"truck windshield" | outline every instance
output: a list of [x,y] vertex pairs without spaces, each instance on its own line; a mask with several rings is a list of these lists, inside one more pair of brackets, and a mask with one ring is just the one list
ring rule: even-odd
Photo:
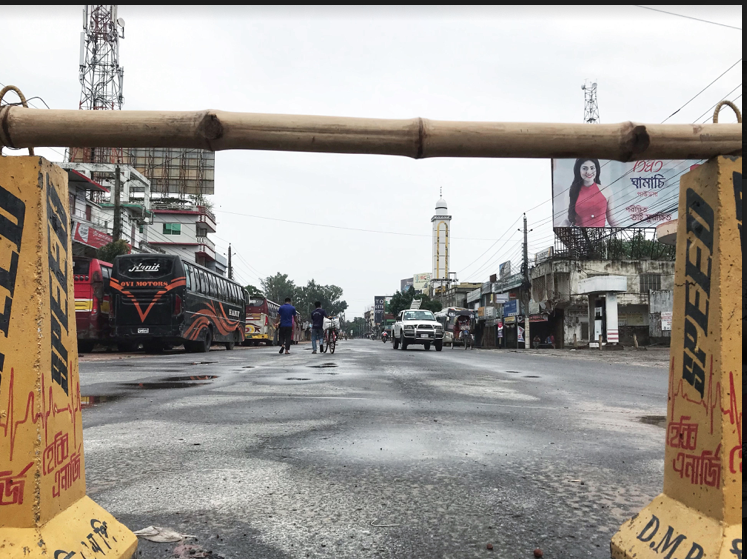
[[432,321],[436,319],[431,311],[419,310],[413,310],[411,311],[405,311],[403,318],[405,320],[430,320]]

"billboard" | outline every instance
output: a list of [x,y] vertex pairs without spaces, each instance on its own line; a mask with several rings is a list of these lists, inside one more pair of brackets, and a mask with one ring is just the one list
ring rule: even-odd
[[125,163],[134,167],[150,180],[152,193],[188,195],[214,195],[215,152],[201,149],[165,148],[130,148],[125,150]]
[[511,275],[511,263],[512,262],[508,261],[499,265],[499,277],[502,279]]
[[384,316],[385,296],[374,296],[374,320],[375,324],[380,324],[383,322]]
[[412,287],[414,282],[414,278],[413,277],[400,280],[400,292],[402,293],[406,293],[409,289],[409,287]]
[[649,228],[676,218],[680,176],[700,163],[695,160],[644,160],[625,163],[611,160],[582,159],[552,159],[553,227],[626,227]]
[[413,286],[416,292],[421,292],[428,291],[429,284],[431,276],[431,273],[421,273],[413,275]]

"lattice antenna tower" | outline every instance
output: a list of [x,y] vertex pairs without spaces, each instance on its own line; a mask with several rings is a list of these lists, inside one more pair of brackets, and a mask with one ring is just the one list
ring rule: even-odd
[[586,82],[581,88],[584,92],[585,99],[584,114],[584,123],[600,123],[599,110],[597,98],[597,83],[595,82],[590,83]]
[[[124,38],[124,20],[117,17],[117,5],[86,5],[83,10],[83,29],[80,40],[79,78],[81,85],[81,94],[79,106],[80,110],[121,110],[123,103],[123,69],[119,64],[119,40]],[[82,161],[95,163],[122,163],[122,150],[111,148],[72,148],[70,155],[70,161]],[[83,158],[78,151],[85,151]]]

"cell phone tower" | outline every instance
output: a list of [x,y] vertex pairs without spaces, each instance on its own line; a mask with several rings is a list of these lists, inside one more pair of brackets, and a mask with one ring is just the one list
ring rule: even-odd
[[[119,66],[119,40],[124,38],[124,20],[117,17],[117,5],[86,5],[83,10],[83,28],[80,39],[79,79],[81,84],[80,110],[121,110],[123,102],[123,68]],[[70,161],[97,163],[122,163],[122,148],[71,148],[70,153]]]
[[584,123],[600,123],[599,110],[597,99],[597,82],[588,83],[587,81],[581,88],[584,92],[585,99],[584,116]]

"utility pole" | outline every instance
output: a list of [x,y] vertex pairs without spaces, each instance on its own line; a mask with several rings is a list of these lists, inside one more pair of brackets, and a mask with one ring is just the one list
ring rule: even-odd
[[121,203],[120,192],[121,188],[120,177],[120,166],[116,164],[114,192],[114,205],[113,228],[113,240],[116,241],[120,239],[122,231],[121,214]]
[[232,280],[234,279],[233,275],[232,258],[232,252],[231,243],[229,243],[228,252],[228,277],[231,281]]
[[531,347],[530,340],[529,303],[531,296],[529,274],[528,251],[528,234],[526,213],[523,214],[523,231],[524,235],[523,250],[523,288],[525,305],[524,306],[525,328],[524,337],[525,349]]

